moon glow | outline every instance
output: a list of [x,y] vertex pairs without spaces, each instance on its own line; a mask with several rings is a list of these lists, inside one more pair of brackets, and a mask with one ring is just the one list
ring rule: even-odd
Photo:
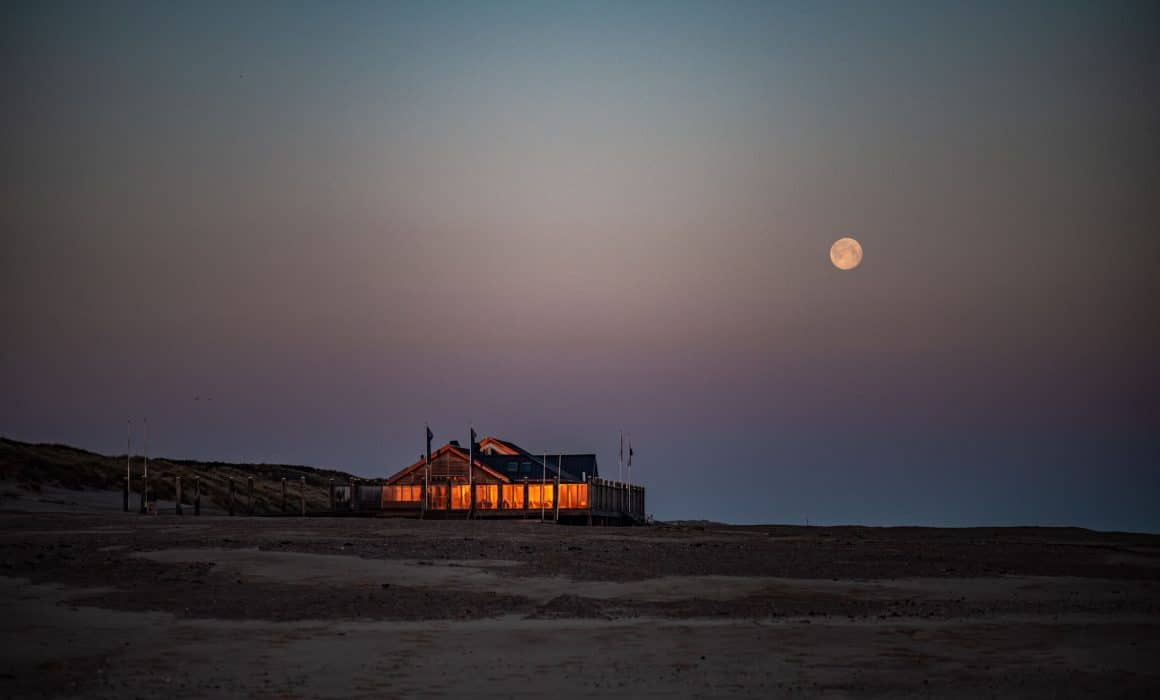
[[843,237],[834,242],[830,249],[830,259],[834,266],[841,270],[851,270],[859,266],[862,260],[863,254],[862,248],[858,241],[850,237]]

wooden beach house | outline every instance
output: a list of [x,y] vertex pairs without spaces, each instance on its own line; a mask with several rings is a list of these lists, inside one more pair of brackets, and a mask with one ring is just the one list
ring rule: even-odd
[[541,518],[562,522],[603,524],[642,522],[645,517],[645,492],[643,487],[601,478],[595,454],[533,453],[512,442],[487,436],[469,449],[453,440],[432,452],[429,460],[425,455],[387,479],[381,490],[380,508],[385,513],[416,515],[424,517]]

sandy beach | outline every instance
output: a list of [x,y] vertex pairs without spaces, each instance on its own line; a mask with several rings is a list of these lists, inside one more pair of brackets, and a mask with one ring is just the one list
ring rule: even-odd
[[1,653],[0,694],[17,697],[175,695],[182,697],[644,696],[1015,697],[1148,696],[1160,689],[1160,671],[1149,661],[1160,654],[1160,541],[1158,537],[1067,529],[990,528],[984,529],[745,527],[693,524],[632,528],[565,527],[537,522],[430,522],[365,518],[248,518],[9,512],[1,515],[3,614],[9,642]]

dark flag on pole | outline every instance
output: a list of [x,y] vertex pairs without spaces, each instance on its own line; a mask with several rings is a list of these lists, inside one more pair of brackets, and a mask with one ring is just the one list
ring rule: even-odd
[[627,473],[628,482],[632,483],[631,471],[632,463],[634,452],[631,441],[631,437],[630,435],[628,443]]
[[472,451],[477,451],[476,449],[478,446],[477,433],[472,426],[470,429],[470,444]]
[[426,460],[429,464],[431,457],[431,445],[434,436],[428,425],[426,428]]

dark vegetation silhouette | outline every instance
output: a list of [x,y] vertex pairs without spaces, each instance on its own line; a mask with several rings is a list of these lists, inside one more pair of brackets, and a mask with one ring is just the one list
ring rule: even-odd
[[[159,457],[149,457],[149,486],[155,498],[172,501],[176,496],[175,477],[180,476],[183,482],[183,502],[191,503],[195,479],[200,479],[202,504],[211,503],[223,509],[228,508],[229,480],[233,479],[238,503],[248,502],[248,478],[254,478],[254,513],[275,513],[281,511],[281,478],[287,480],[287,498],[292,509],[297,507],[300,478],[306,476],[307,510],[323,510],[329,507],[328,482],[333,478],[338,486],[348,483],[352,476],[346,472],[296,465],[230,463],[217,461],[207,462]],[[122,490],[125,477],[126,459],[125,454],[108,456],[61,444],[33,444],[0,437],[0,481],[37,493],[46,485],[75,490]],[[134,455],[132,472],[134,493],[139,491],[143,465],[142,455]]]

